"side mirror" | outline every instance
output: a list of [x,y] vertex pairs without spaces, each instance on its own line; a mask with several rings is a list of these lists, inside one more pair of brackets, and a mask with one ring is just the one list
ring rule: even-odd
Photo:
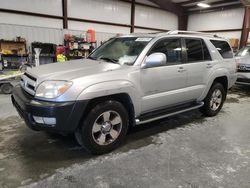
[[146,68],[157,67],[166,65],[167,59],[166,55],[163,53],[154,53],[150,55],[149,55],[146,59],[143,65],[142,64],[142,68]]

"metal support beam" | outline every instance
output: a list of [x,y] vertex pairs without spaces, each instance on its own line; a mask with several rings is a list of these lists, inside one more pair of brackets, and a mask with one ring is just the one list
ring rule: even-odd
[[68,15],[67,4],[67,0],[62,0],[62,6],[63,20],[63,27],[64,29],[68,29]]
[[174,13],[178,16],[178,30],[187,30],[188,15],[185,9],[179,5],[170,1],[171,0],[149,0],[152,2],[156,4],[160,7],[167,11]]
[[178,15],[178,30],[181,30],[186,31],[187,30],[188,20],[188,15],[186,14],[181,14],[183,15]]
[[242,47],[246,46],[247,43],[250,30],[250,7],[248,6],[246,7],[245,8],[245,12],[243,24],[242,30],[240,43],[240,47]]
[[130,33],[133,33],[134,32],[135,24],[135,0],[132,0],[131,3],[131,21],[130,25],[131,23]]

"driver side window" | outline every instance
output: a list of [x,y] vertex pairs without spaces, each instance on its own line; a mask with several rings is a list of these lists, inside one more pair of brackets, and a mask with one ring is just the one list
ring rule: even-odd
[[182,63],[182,53],[181,40],[179,39],[173,38],[175,39],[169,38],[167,39],[163,39],[159,41],[154,45],[149,54],[160,52],[165,54],[167,58],[167,65],[180,64]]

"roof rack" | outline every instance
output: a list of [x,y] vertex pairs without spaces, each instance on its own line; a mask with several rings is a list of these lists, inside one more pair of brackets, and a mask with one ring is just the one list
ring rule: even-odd
[[167,34],[192,34],[201,35],[213,37],[220,38],[218,35],[214,34],[206,33],[202,32],[190,31],[175,30],[167,32]]

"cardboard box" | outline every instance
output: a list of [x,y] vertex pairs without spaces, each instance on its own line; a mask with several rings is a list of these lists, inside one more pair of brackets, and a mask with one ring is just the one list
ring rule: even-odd
[[239,44],[239,39],[234,38],[230,38],[232,39],[229,39],[229,42],[232,48],[238,48]]

